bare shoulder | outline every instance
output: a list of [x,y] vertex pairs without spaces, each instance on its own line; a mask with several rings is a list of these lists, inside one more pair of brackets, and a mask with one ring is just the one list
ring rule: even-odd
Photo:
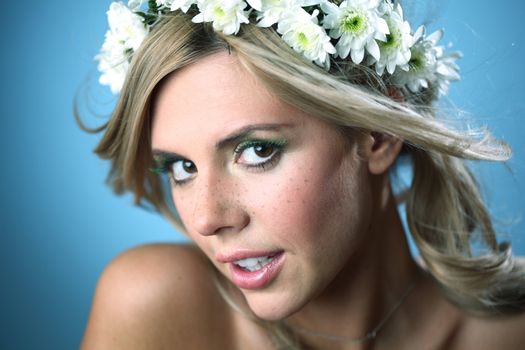
[[[515,350],[523,349],[523,344],[525,344],[525,305],[521,311],[507,315],[500,315],[489,317],[467,317],[462,332],[465,336],[460,339],[464,341],[464,345],[474,349],[502,349]],[[521,257],[517,257],[514,262],[525,268],[525,259]],[[458,347],[462,349],[467,347]]]
[[[213,272],[205,256],[195,247],[188,245],[160,244],[137,247],[125,252],[112,261],[103,272],[97,285],[91,313],[81,349],[171,349],[181,345],[188,349],[208,347],[207,341],[221,339],[227,342],[227,332],[219,326],[228,327],[230,310],[213,285],[212,276]],[[216,348],[224,347],[215,342]]]
[[518,350],[523,349],[523,344],[525,344],[525,311],[517,314],[493,317],[471,317],[467,319],[463,326],[455,348],[462,349],[469,348],[483,350],[495,349]]

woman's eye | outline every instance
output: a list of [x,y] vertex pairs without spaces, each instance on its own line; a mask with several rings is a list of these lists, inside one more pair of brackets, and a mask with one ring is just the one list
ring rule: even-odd
[[276,161],[284,146],[285,142],[265,141],[249,141],[241,143],[234,152],[238,155],[235,161],[248,167],[263,167],[270,164],[272,161]]
[[176,160],[171,164],[172,169],[171,169],[173,180],[177,183],[181,183],[186,181],[192,177],[197,171],[197,169],[194,163],[188,160]]

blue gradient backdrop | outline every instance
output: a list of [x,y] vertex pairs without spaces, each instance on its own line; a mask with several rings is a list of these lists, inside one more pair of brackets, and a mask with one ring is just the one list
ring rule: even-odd
[[[0,78],[2,125],[0,132],[1,162],[0,185],[0,349],[76,349],[81,339],[97,277],[111,258],[128,248],[145,242],[178,241],[184,239],[158,216],[132,206],[130,196],[115,197],[104,183],[108,165],[91,154],[100,136],[86,134],[76,127],[72,114],[72,102],[81,85],[92,85],[98,114],[108,113],[113,103],[108,91],[97,87],[95,65],[92,58],[98,50],[106,30],[105,12],[109,1],[60,1],[7,2],[2,8],[3,18],[0,24],[3,45],[0,57]],[[525,5],[515,0],[500,0],[497,5],[476,1],[439,1],[433,14],[440,17],[430,29],[446,28],[445,42],[451,41],[466,54],[461,63],[463,80],[453,85],[450,96],[457,106],[473,113],[479,123],[489,125],[496,135],[512,145],[516,154],[507,165],[485,165],[476,167],[483,178],[481,182],[489,187],[486,196],[498,221],[498,227],[512,242],[518,255],[525,255],[523,204],[525,181],[524,103],[523,98],[525,43],[522,26]],[[420,4],[410,16],[421,20]],[[92,126],[101,123],[104,119],[88,118]]]

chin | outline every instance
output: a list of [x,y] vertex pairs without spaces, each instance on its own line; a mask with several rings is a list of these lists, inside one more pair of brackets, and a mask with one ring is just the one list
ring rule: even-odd
[[255,292],[250,291],[244,293],[247,302],[252,312],[259,318],[268,321],[276,321],[284,319],[301,309],[303,305],[296,300],[292,300],[284,296],[278,296],[268,293]]

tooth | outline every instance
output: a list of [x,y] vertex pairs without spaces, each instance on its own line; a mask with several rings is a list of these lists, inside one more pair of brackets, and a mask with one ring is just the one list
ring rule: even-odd
[[248,259],[243,259],[236,262],[239,265],[243,267],[251,267],[255,266],[258,262],[258,259],[256,258],[246,258]]
[[263,256],[262,257],[250,258],[243,259],[233,262],[237,265],[251,272],[256,271],[260,269],[272,261],[273,257]]

